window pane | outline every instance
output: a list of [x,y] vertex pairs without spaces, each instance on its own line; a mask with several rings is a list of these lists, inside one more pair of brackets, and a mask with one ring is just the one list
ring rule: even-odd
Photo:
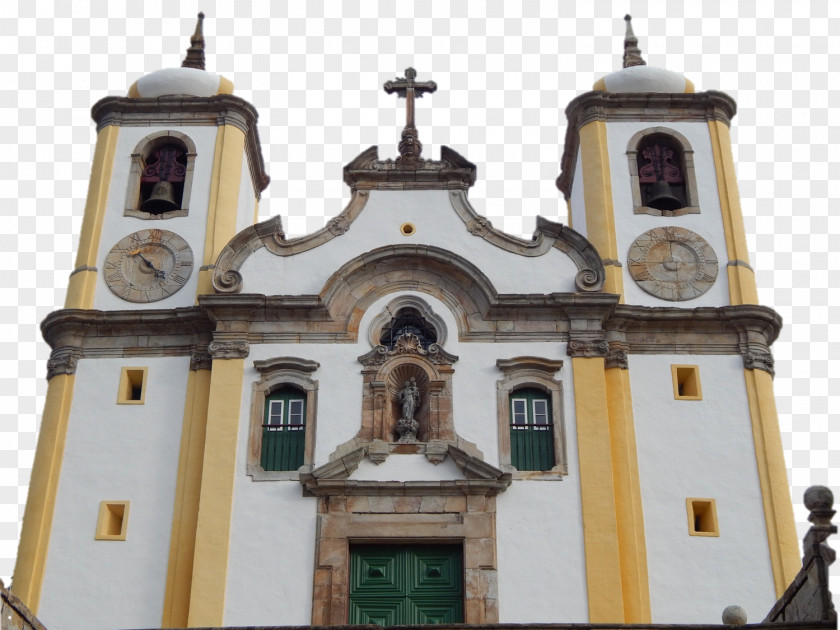
[[537,425],[546,425],[549,423],[548,416],[548,408],[547,401],[543,399],[535,399],[533,402],[533,423]]
[[512,418],[511,420],[513,424],[527,424],[527,408],[525,399],[512,399]]
[[304,400],[289,400],[289,414],[288,425],[304,425],[303,409],[304,405]]
[[283,423],[283,400],[273,400],[269,402],[269,412],[266,424],[273,425],[279,425]]

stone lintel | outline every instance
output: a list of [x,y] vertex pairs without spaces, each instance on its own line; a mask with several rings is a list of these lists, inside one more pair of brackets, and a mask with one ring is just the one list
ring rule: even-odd
[[476,166],[447,146],[441,147],[441,160],[419,160],[415,163],[404,164],[390,159],[378,160],[378,146],[372,146],[363,152],[344,167],[344,181],[354,192],[358,190],[429,190],[468,189],[476,182]]

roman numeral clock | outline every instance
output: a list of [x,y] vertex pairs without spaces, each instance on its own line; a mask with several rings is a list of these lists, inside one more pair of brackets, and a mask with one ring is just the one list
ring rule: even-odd
[[105,260],[105,282],[111,291],[124,300],[137,303],[152,302],[164,299],[180,290],[191,275],[194,262],[193,253],[187,242],[180,236],[170,231],[159,229],[148,229],[135,232],[121,239],[112,247]]
[[683,301],[693,299],[707,292],[713,286],[718,274],[718,260],[712,247],[702,236],[688,229],[677,227],[658,227],[645,232],[638,237],[629,248],[628,263],[630,274],[641,289],[654,296],[668,301]]

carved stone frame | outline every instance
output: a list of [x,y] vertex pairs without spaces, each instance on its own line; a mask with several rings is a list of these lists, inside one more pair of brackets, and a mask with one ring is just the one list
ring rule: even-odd
[[[627,156],[630,175],[634,214],[643,214],[672,217],[700,213],[699,201],[693,156],[693,150],[687,138],[675,130],[660,126],[642,130],[633,135],[627,145]],[[681,163],[685,180],[686,206],[675,210],[662,210],[642,205],[642,201],[638,170],[638,147],[645,137],[654,134],[667,136],[681,147]]]
[[[196,155],[196,146],[190,137],[180,131],[169,130],[153,133],[143,138],[131,154],[131,164],[127,186],[124,216],[150,220],[187,216],[189,212],[189,205]],[[183,145],[186,149],[186,171],[180,208],[172,211],[159,214],[153,214],[139,210],[141,179],[147,157],[154,148],[172,142]]]
[[[563,407],[563,397],[562,382],[552,377],[563,367],[563,361],[526,356],[497,360],[496,365],[505,375],[503,379],[497,382],[497,421],[499,441],[499,455],[500,469],[511,474],[513,479],[561,480],[564,475],[568,474],[567,453]],[[552,408],[552,419],[554,427],[554,443],[555,465],[550,471],[518,471],[511,462],[509,400],[512,393],[524,387],[535,388],[544,391],[550,396]]]
[[[313,466],[316,430],[318,382],[308,376],[319,367],[319,363],[294,357],[279,357],[271,359],[254,361],[254,365],[261,375],[261,379],[253,384],[249,432],[247,464],[247,474],[255,481],[298,480],[301,471],[310,472]],[[303,466],[296,471],[267,471],[262,468],[260,460],[265,399],[271,392],[283,386],[296,387],[304,392],[306,403],[306,419],[304,457]]]

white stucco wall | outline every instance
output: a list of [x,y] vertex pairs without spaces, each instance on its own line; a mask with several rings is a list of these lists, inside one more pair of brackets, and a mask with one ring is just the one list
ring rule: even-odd
[[[176,480],[189,360],[185,357],[167,358],[105,359],[81,359],[78,365],[39,612],[39,617],[47,627],[59,630],[94,630],[121,627],[153,628],[161,624]],[[100,502],[130,500],[126,541],[94,540]],[[120,405],[116,404],[121,367],[149,367],[145,405]]]
[[[608,122],[606,126],[618,253],[623,266],[625,302],[629,304],[639,304],[647,306],[678,306],[688,308],[729,304],[729,289],[726,271],[727,254],[715,168],[708,125],[706,122],[675,122],[660,124],[645,122]],[[694,161],[700,212],[676,217],[657,217],[644,214],[634,215],[629,167],[626,153],[629,140],[636,132],[656,126],[660,126],[675,130],[687,138],[694,151]],[[678,226],[694,231],[706,240],[713,248],[718,260],[718,273],[716,283],[703,295],[685,302],[672,302],[655,297],[641,290],[631,276],[627,264],[627,255],[632,242],[645,231],[662,226]]]
[[[741,357],[685,355],[655,356],[631,355],[629,362],[648,559],[653,623],[719,623],[722,610],[733,603],[745,608],[751,622],[758,622],[776,601]],[[715,498],[720,531],[720,537],[689,536],[686,502],[688,498]],[[703,400],[674,400],[670,364],[699,365]]]
[[[327,462],[338,445],[351,439],[360,428],[362,401],[362,367],[357,358],[369,351],[368,330],[373,319],[392,299],[405,294],[421,297],[443,320],[449,331],[445,349],[458,356],[452,382],[454,428],[461,437],[475,443],[489,464],[499,464],[496,401],[496,384],[503,376],[495,364],[497,359],[528,355],[564,360],[565,343],[491,344],[458,342],[454,317],[443,303],[427,294],[404,292],[386,295],[371,306],[362,318],[358,344],[281,344],[252,346],[246,367],[237,450],[237,468],[225,615],[225,624],[309,624],[311,612],[316,498],[303,498],[299,481],[255,481],[245,474],[252,386],[259,376],[252,363],[257,360],[290,355],[320,362],[320,367],[310,377],[318,382],[316,467]],[[549,621],[558,618],[587,621],[587,610],[573,398],[570,364],[555,376],[563,381],[565,419],[570,475],[561,481],[516,481],[497,499],[500,612],[502,621],[522,620]],[[350,478],[385,481],[463,479],[462,473],[449,459],[435,467],[422,455],[391,455],[379,467],[365,459]],[[545,561],[547,552],[554,559],[548,568]],[[555,595],[559,587],[564,594],[561,602]],[[547,576],[545,580],[533,581],[536,574]]]
[[[263,247],[250,256],[240,270],[244,278],[243,293],[282,294],[317,294],[331,275],[344,264],[363,253],[387,245],[431,245],[456,253],[476,265],[490,280],[498,293],[543,293],[576,291],[574,281],[577,268],[566,254],[553,248],[542,256],[528,257],[506,251],[470,233],[451,205],[448,190],[424,191],[371,191],[369,201],[347,233],[311,250],[289,257],[276,256]],[[412,222],[417,230],[412,236],[403,236],[399,227],[406,222]]]

